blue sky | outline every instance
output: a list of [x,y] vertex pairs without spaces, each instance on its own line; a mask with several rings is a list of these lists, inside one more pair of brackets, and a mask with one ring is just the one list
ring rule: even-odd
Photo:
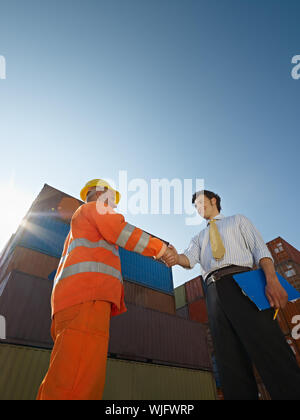
[[[77,197],[81,188],[89,178],[107,177],[118,181],[119,170],[127,171],[129,180],[141,177],[148,182],[152,179],[204,179],[206,188],[221,194],[224,215],[242,213],[249,217],[268,242],[279,235],[300,250],[300,230],[297,215],[299,207],[299,125],[300,81],[291,77],[292,57],[300,54],[300,3],[296,0],[187,0],[0,0],[0,54],[6,58],[8,78],[0,81],[0,128],[1,162],[0,168],[1,218],[0,247],[4,244],[33,199],[46,183]],[[128,216],[128,221],[170,241],[181,251],[202,226],[186,226],[183,215],[149,215]],[[175,287],[200,273],[199,267],[190,272],[174,268]]]

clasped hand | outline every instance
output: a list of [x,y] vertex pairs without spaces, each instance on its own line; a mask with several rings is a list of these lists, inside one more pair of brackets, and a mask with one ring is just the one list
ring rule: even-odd
[[171,267],[177,264],[178,264],[178,255],[177,251],[174,246],[171,245],[170,244],[162,257],[163,262],[169,267]]

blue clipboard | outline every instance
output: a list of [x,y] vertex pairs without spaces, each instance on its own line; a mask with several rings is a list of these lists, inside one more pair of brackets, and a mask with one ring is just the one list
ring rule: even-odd
[[[271,307],[269,302],[265,294],[266,282],[265,274],[262,269],[261,269],[233,275],[234,279],[243,291],[253,302],[257,306],[259,310],[265,310]],[[281,284],[286,291],[288,295],[288,301],[294,301],[300,299],[300,293],[283,277],[278,273],[276,273]]]

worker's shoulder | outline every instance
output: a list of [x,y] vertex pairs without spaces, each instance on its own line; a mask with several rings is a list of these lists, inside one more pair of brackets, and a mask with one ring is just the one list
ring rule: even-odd
[[92,202],[88,203],[84,203],[77,209],[73,215],[72,219],[82,216],[84,216],[88,213],[96,210],[95,202]]

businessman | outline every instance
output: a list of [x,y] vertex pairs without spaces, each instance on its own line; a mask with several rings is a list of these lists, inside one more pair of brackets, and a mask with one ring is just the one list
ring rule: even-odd
[[[221,198],[211,191],[203,190],[193,194],[192,201],[199,213],[207,222],[207,227],[194,237],[182,255],[172,246],[173,253],[163,258],[168,266],[179,265],[187,269],[193,268],[197,263],[201,265],[205,282],[208,315],[223,392],[226,400],[258,400],[258,391],[252,367],[254,363],[273,400],[300,400],[300,368],[276,321],[273,320],[275,308],[284,308],[288,300],[287,294],[280,284],[276,274],[272,257],[259,232],[246,217],[240,214],[228,217],[221,214]],[[273,309],[260,312],[251,300],[245,296],[234,280],[232,275],[253,269],[254,265],[263,269],[266,279],[266,295]]]

